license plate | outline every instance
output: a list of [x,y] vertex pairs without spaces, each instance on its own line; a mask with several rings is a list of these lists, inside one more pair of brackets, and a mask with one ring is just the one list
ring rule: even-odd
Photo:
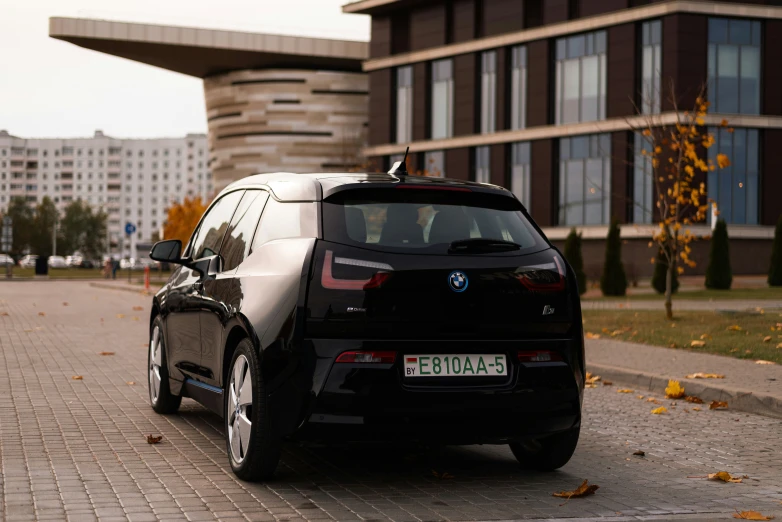
[[505,354],[461,354],[455,355],[443,354],[441,355],[408,355],[404,356],[405,366],[405,376],[410,378],[417,377],[481,377],[506,376],[508,372]]

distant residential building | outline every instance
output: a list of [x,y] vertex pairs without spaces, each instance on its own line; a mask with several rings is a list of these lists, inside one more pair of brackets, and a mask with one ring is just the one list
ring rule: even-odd
[[[203,134],[190,134],[180,138],[140,139],[120,139],[107,136],[97,130],[92,138],[23,138],[10,135],[7,131],[0,131],[0,212],[4,211],[12,198],[23,197],[32,207],[48,196],[61,210],[74,200],[81,200],[96,208],[102,208],[108,213],[108,233],[113,252],[127,252],[132,245],[149,242],[165,221],[167,209],[173,202],[180,202],[187,197],[198,197],[209,200],[215,188],[208,165],[207,137]],[[137,229],[129,244],[125,235],[125,225],[132,222]]]

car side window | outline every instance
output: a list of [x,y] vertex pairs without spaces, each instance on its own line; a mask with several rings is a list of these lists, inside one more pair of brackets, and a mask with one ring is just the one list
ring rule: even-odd
[[220,251],[224,263],[223,270],[228,271],[237,267],[249,253],[253,235],[269,196],[267,192],[262,190],[247,190],[242,198],[232,219]]
[[192,259],[200,259],[216,255],[220,250],[223,238],[238,204],[244,192],[245,191],[236,191],[225,195],[213,205],[201,222],[198,233],[193,241],[193,245],[190,251]]
[[286,203],[270,198],[263,213],[252,244],[253,251],[265,243],[278,239],[305,237],[317,237],[318,233],[317,222],[317,202],[294,202]]

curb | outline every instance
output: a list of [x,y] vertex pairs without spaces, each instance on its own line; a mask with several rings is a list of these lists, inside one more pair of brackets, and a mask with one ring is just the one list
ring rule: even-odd
[[152,288],[148,291],[143,288],[136,288],[125,286],[114,285],[110,284],[95,282],[91,282],[90,285],[92,287],[104,289],[125,291],[143,295],[146,296],[151,296],[155,294],[159,289],[152,289]]
[[[673,380],[678,380],[685,388],[688,395],[696,395],[707,403],[714,400],[727,402],[731,410],[757,414],[775,418],[782,418],[782,397],[762,394],[758,394],[750,390],[721,386],[712,386],[699,381],[674,377]],[[613,366],[587,363],[587,369],[593,373],[599,374],[602,378],[633,386],[641,390],[660,393],[664,392],[670,378],[661,375]]]

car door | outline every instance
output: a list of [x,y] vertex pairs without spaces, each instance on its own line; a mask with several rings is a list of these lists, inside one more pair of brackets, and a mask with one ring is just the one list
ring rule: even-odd
[[[187,376],[201,380],[208,377],[208,373],[201,364],[201,318],[205,303],[203,288],[206,277],[197,271],[182,266],[173,281],[167,299],[169,311],[166,327],[170,373],[174,378],[181,379]],[[237,191],[226,194],[212,205],[203,218],[184,256],[191,258],[194,262],[217,255],[229,222],[244,191]]]
[[227,333],[225,329],[227,321],[241,306],[241,288],[233,277],[238,266],[248,254],[254,233],[268,197],[268,193],[262,190],[247,190],[240,201],[227,230],[220,249],[222,271],[213,278],[208,278],[204,281],[201,320],[201,364],[209,374],[206,383],[221,387],[221,377],[224,347]]

